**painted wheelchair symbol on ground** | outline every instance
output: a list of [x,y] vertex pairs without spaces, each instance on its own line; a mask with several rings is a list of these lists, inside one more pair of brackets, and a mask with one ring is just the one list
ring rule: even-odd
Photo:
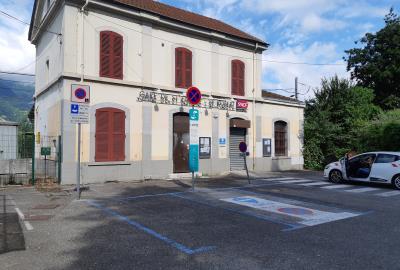
[[299,215],[310,215],[314,214],[314,212],[308,209],[300,208],[287,207],[285,208],[279,208],[278,211],[286,214]]
[[[237,196],[239,197],[223,198],[219,200],[239,205],[255,209],[259,217],[261,209],[266,214],[260,214],[266,217],[267,220],[273,220],[290,225],[293,229],[302,228],[308,226],[313,226],[334,221],[355,217],[360,215],[363,213],[359,213],[350,211],[343,211],[342,209],[332,208],[326,206],[315,204],[308,204],[307,207],[303,206],[304,202],[292,200],[286,201],[281,199],[271,198],[267,199],[251,196]],[[279,213],[279,216],[275,215]]]

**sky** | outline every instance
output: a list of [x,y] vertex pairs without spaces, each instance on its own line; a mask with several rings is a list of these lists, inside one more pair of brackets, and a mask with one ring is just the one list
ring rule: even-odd
[[[376,32],[384,26],[383,18],[389,11],[390,7],[394,7],[395,12],[399,13],[400,7],[400,0],[295,0],[159,0],[159,1],[217,19],[232,25],[267,42],[270,46],[263,56],[263,64],[262,87],[287,96],[293,94],[295,76],[299,78],[300,99],[312,97],[313,88],[318,87],[322,78],[337,75],[341,77],[349,77],[343,57],[347,54],[343,51],[359,46],[353,43],[358,40],[367,32]],[[0,71],[14,71],[30,73],[34,73],[34,61],[35,49],[27,39],[29,27],[0,14]],[[0,10],[19,18],[29,23],[34,0],[0,0]],[[310,65],[293,63],[330,64],[334,65]],[[275,89],[286,89],[281,91]]]

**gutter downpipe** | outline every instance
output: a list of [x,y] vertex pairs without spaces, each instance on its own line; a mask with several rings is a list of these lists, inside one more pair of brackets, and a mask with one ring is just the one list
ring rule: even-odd
[[255,61],[255,56],[258,48],[258,44],[256,41],[255,48],[255,49],[253,53],[253,91],[252,89],[253,95],[253,108],[252,112],[253,116],[253,126],[252,124],[253,130],[253,161],[252,168],[254,173],[255,169],[255,165],[256,151],[256,137],[255,130],[256,132],[255,123],[256,125],[255,107],[256,103],[255,102],[255,83],[256,79],[255,78],[256,74],[255,69],[256,68]]
[[81,48],[81,82],[83,82],[84,78],[84,17],[85,9],[88,5],[90,1],[91,0],[86,0],[85,4],[82,6],[80,12],[81,10],[82,27]]
[[[81,123],[78,123],[78,135],[77,133],[78,141],[77,154],[78,158],[77,159],[77,183],[76,187],[77,195],[77,199],[80,200],[81,194],[81,142]],[[81,21],[82,26],[81,33],[82,31],[81,42],[81,83],[83,83],[84,79],[84,27],[84,23],[85,9],[89,3],[90,0],[86,0],[85,4],[82,7],[80,11],[81,11],[81,17],[82,23]]]

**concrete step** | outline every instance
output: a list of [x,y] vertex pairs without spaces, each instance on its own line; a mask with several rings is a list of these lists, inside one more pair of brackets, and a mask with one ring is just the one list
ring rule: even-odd
[[[184,179],[188,179],[192,177],[192,173],[172,173],[174,174],[169,174],[167,180],[171,180]],[[195,177],[202,177],[202,173],[198,172],[196,172],[195,175]]]

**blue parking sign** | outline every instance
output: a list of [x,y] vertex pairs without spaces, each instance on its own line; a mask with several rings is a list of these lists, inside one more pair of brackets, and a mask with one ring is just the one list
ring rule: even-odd
[[79,112],[79,105],[77,104],[71,104],[71,114],[78,114]]

